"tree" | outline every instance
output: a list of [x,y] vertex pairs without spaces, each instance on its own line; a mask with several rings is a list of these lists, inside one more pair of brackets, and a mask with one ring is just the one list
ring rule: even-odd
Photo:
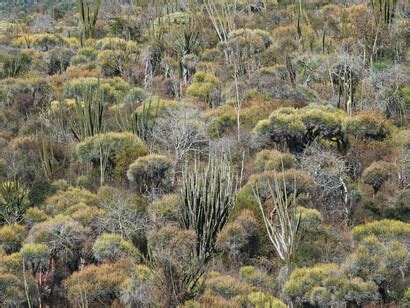
[[272,112],[268,119],[262,120],[255,126],[254,131],[263,142],[277,144],[283,148],[286,147],[292,152],[300,152],[308,145],[318,139],[322,138],[336,144],[339,150],[342,150],[346,145],[345,137],[342,128],[342,121],[346,115],[342,112],[328,107],[309,106],[298,110],[292,107],[283,107]]
[[23,225],[13,224],[11,225],[5,225],[0,228],[0,247],[7,253],[11,253],[15,252],[19,250],[22,244],[23,240],[27,235],[27,231],[25,229]]
[[146,232],[149,226],[149,222],[147,212],[148,201],[145,198],[138,195],[131,195],[128,193],[111,187],[103,186],[98,191],[98,206],[106,211],[102,225],[103,229],[109,232],[119,234],[123,238],[135,242]]
[[196,235],[194,230],[187,230],[181,229],[176,226],[169,225],[157,230],[152,230],[148,235],[148,247],[152,256],[151,267],[151,271],[153,271],[155,284],[160,291],[159,296],[160,301],[163,305],[168,307],[181,304],[197,295],[200,290],[201,283],[200,279],[204,271],[203,264],[196,255]]
[[326,213],[335,213],[340,214],[344,217],[346,224],[350,223],[352,207],[353,205],[352,194],[350,190],[350,180],[348,176],[348,168],[346,162],[339,156],[335,153],[326,149],[318,143],[313,143],[305,150],[301,160],[301,166],[313,179],[320,190],[320,195],[324,198],[323,203]]
[[392,131],[392,127],[390,123],[379,114],[367,113],[361,113],[351,117],[346,117],[343,121],[343,131],[348,134],[350,134],[358,138],[366,140],[367,139],[382,141],[386,139],[391,135]]
[[[360,67],[361,61],[357,57],[353,56],[346,52],[340,52],[336,57],[334,61],[335,63],[331,70],[332,83],[336,85],[336,89],[338,97],[337,107],[344,109],[349,116],[352,116],[354,110],[356,105],[355,98],[356,87],[359,79],[358,75],[360,71]],[[342,107],[342,98],[344,103]]]
[[[225,44],[228,40],[230,32],[236,30],[236,23],[235,19],[237,12],[237,2],[231,3],[225,0],[220,1],[212,0],[207,0],[203,2],[209,17],[216,32],[219,40],[221,44]],[[224,48],[224,52],[226,60],[229,60],[229,56],[228,52]]]
[[120,297],[121,293],[121,287],[127,280],[130,275],[133,271],[132,265],[126,261],[118,261],[120,262],[97,265],[92,264],[87,266],[81,271],[75,272],[64,281],[64,285],[68,293],[68,298],[72,304],[86,307],[89,305],[110,305],[115,299]]
[[198,110],[193,108],[183,106],[179,106],[174,108],[170,107],[166,108],[163,114],[157,120],[152,133],[152,138],[159,147],[165,150],[173,161],[173,168],[177,174],[181,169],[182,160],[187,158],[188,154],[197,152],[201,153],[201,151],[208,141],[208,137],[206,132],[207,128],[207,124]]
[[254,162],[255,166],[258,171],[278,171],[283,169],[285,170],[290,169],[296,167],[297,161],[293,154],[287,153],[283,153],[279,151],[275,150],[262,150],[256,154]]
[[29,206],[28,193],[27,189],[17,180],[12,181],[4,181],[0,186],[0,218],[9,224],[13,224],[21,222],[24,214]]

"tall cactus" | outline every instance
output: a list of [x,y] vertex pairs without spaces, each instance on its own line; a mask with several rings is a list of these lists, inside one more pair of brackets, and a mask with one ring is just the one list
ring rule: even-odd
[[17,180],[13,180],[11,181],[5,181],[0,184],[0,224],[2,220],[9,224],[19,223],[23,218],[23,216],[27,209],[29,204],[28,197],[28,193],[25,187]]
[[82,40],[88,38],[93,37],[95,26],[100,8],[101,0],[77,0],[77,9],[80,16],[80,19],[83,25]]
[[104,117],[105,107],[104,94],[99,83],[97,89],[91,86],[87,86],[83,92],[81,97],[77,97],[74,108],[76,117],[68,117],[70,128],[74,136],[78,141],[82,141],[86,137],[95,135],[104,131]]
[[237,186],[238,181],[235,180],[232,173],[230,164],[223,158],[211,158],[204,170],[200,171],[195,164],[194,170],[185,170],[183,174],[183,185],[182,190],[183,204],[181,214],[181,223],[183,228],[195,230],[197,235],[197,256],[205,263],[209,260],[214,251],[216,239],[218,234],[223,228],[227,222],[230,212],[234,205]]
[[370,3],[372,8],[376,13],[381,15],[385,23],[388,24],[392,23],[393,19],[395,15],[396,5],[397,7],[398,0],[370,0]]
[[159,113],[160,104],[158,99],[156,102],[154,107],[152,99],[147,103],[142,105],[142,109],[133,111],[129,109],[129,107],[134,108],[136,107],[133,105],[125,105],[119,110],[115,113],[115,119],[118,126],[122,131],[128,131],[133,133],[139,136],[142,140],[147,141],[153,128],[155,124],[156,119]]

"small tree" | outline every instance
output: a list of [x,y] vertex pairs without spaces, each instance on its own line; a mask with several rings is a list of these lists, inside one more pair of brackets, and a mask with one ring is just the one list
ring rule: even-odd
[[263,218],[269,238],[275,249],[280,259],[286,264],[288,272],[289,274],[291,271],[292,263],[298,240],[301,215],[300,210],[296,207],[297,191],[295,188],[292,193],[288,194],[285,178],[280,179],[276,176],[274,176],[274,184],[273,188],[270,182],[268,185],[273,206],[273,208],[269,215],[265,211],[265,207],[260,196],[258,189],[253,187],[254,194],[262,214]]

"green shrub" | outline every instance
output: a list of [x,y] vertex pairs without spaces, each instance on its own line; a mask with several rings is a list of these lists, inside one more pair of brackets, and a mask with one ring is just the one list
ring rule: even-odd
[[256,154],[255,161],[255,166],[258,171],[280,171],[290,169],[296,167],[297,161],[293,154],[287,153],[283,153],[276,150],[263,150]]
[[165,156],[153,154],[140,157],[129,166],[127,173],[128,179],[135,184],[140,193],[152,193],[168,191],[172,178],[173,174],[172,161]]
[[391,135],[392,131],[392,126],[382,115],[376,114],[365,113],[361,113],[352,117],[346,117],[343,122],[343,129],[345,133],[350,134],[358,138],[363,139],[371,139],[381,141],[387,138]]
[[112,262],[117,260],[121,258],[130,257],[136,260],[140,259],[139,258],[139,253],[137,249],[133,245],[127,241],[121,238],[121,236],[114,234],[108,234],[106,233],[99,236],[95,242],[93,246],[93,252],[96,259],[100,261],[107,261]]

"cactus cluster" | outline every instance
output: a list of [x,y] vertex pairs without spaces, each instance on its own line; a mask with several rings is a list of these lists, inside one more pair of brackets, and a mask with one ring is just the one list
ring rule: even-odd
[[19,223],[22,219],[24,214],[28,207],[28,193],[25,187],[17,180],[3,182],[0,186],[0,218],[9,224]]
[[77,8],[83,28],[82,39],[86,39],[93,36],[96,23],[100,7],[101,0],[77,0]]
[[230,165],[225,158],[211,158],[203,171],[198,170],[197,164],[194,166],[194,170],[185,169],[183,176],[183,185],[182,190],[183,204],[181,214],[181,219],[182,227],[195,230],[197,235],[197,256],[206,262],[211,257],[214,250],[218,233],[222,230],[228,220],[229,215],[235,203],[235,196],[238,182],[234,177]]
[[70,128],[75,138],[80,141],[87,137],[93,136],[104,131],[104,116],[105,106],[104,93],[99,83],[97,89],[88,85],[84,91],[82,97],[77,97],[74,107],[76,116],[74,119],[68,118]]

